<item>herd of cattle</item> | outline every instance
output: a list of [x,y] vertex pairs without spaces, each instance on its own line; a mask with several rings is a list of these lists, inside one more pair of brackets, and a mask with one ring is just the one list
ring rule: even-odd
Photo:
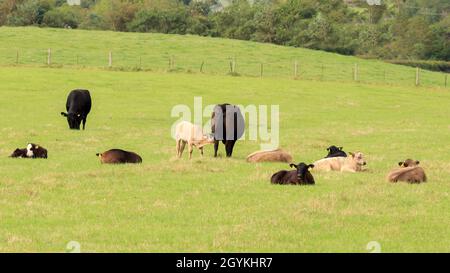
[[[220,142],[224,143],[227,157],[231,157],[235,144],[243,135],[245,124],[243,115],[237,106],[228,104],[220,104],[215,106],[214,110],[211,116],[211,135],[204,134],[202,127],[186,121],[179,122],[175,128],[176,148],[177,157],[180,159],[187,143],[190,160],[195,146],[200,151],[203,157],[203,146],[214,143],[214,157],[217,157]],[[331,146],[327,149],[328,154],[325,158],[318,160],[311,164],[301,163],[293,164],[292,156],[281,149],[255,152],[246,157],[248,162],[286,162],[293,170],[281,170],[271,176],[271,183],[276,184],[311,185],[316,184],[310,170],[325,171],[356,172],[364,171],[363,166],[367,165],[362,152],[347,153],[341,147]],[[88,90],[75,89],[68,94],[66,105],[66,112],[61,112],[62,116],[66,117],[70,129],[80,130],[81,122],[84,130],[92,104],[91,96]],[[387,177],[388,181],[393,182],[404,181],[410,183],[419,183],[428,181],[423,168],[419,166],[419,161],[408,159],[398,163],[399,167],[390,171]],[[142,158],[136,153],[119,149],[113,149],[97,154],[102,164],[142,163]],[[17,149],[9,156],[15,158],[48,158],[48,152],[44,147],[31,143],[24,149]]]

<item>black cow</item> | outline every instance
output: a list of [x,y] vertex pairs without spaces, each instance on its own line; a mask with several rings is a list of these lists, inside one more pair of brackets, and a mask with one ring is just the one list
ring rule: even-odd
[[67,113],[61,112],[61,115],[67,117],[67,119],[70,129],[74,129],[79,130],[81,122],[83,122],[83,130],[85,129],[85,125],[87,117],[91,109],[92,102],[90,94],[88,90],[77,89],[70,92],[67,98],[66,107]]
[[314,185],[315,183],[314,177],[312,175],[309,170],[310,168],[314,168],[313,164],[308,165],[302,162],[297,165],[295,164],[290,164],[290,168],[295,167],[297,169],[289,171],[285,170],[280,171],[272,175],[271,180],[271,184],[281,184],[286,185],[284,184],[301,185]]
[[235,144],[238,139],[241,138],[245,130],[245,123],[244,118],[239,108],[239,107],[225,103],[226,104],[220,104],[215,106],[212,114],[211,119],[212,132],[214,136],[214,157],[217,157],[217,153],[220,140],[225,145],[226,153],[226,157],[231,157],[233,150]]
[[343,150],[342,151],[343,147],[337,147],[333,145],[328,148],[327,147],[328,155],[324,158],[341,157],[347,157],[347,155]]

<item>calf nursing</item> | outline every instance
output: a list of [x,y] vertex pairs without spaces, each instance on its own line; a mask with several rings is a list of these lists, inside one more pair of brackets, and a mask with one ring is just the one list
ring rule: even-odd
[[199,126],[186,121],[182,121],[176,125],[175,131],[176,141],[176,147],[177,155],[180,159],[187,143],[189,154],[189,159],[193,158],[192,157],[193,147],[198,148],[203,156],[203,148],[205,145],[214,143],[214,139],[208,136],[203,133],[202,127]]

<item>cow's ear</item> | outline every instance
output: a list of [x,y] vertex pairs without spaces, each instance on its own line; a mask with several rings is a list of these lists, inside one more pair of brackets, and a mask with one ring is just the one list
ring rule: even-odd
[[408,167],[408,163],[404,162],[403,165],[404,167]]
[[404,162],[398,162],[398,165],[401,166],[402,166]]
[[419,165],[420,163],[420,161],[416,161],[416,165]]
[[309,170],[313,169],[315,167],[314,164],[309,164],[308,167]]
[[339,150],[343,150],[343,147],[339,147]]
[[67,117],[67,113],[61,112],[61,115],[65,117]]
[[327,148],[327,151],[330,151],[330,148]]
[[353,157],[355,157],[355,154],[351,152],[348,153]]
[[291,168],[297,168],[297,165],[296,165],[292,163],[289,165]]

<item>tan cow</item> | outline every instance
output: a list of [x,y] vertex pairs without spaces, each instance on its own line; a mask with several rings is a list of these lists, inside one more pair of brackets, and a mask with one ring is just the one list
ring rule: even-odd
[[193,148],[195,145],[201,152],[202,157],[203,155],[203,148],[205,145],[214,143],[214,139],[204,134],[201,126],[196,125],[186,121],[182,121],[176,125],[175,133],[176,139],[176,145],[177,155],[180,159],[183,152],[186,144],[188,144],[189,155],[189,159],[193,158],[192,157]]
[[251,154],[247,156],[247,162],[254,162],[252,163],[261,162],[282,162],[291,163],[292,161],[292,156],[288,153],[284,151],[281,149],[275,149],[277,150],[265,151],[258,151]]
[[426,182],[427,178],[425,173],[423,169],[419,166],[418,166],[420,162],[412,159],[408,159],[404,161],[399,163],[400,168],[394,169],[388,174],[387,181],[395,183],[399,181],[402,181],[410,183],[419,183]]
[[366,162],[364,156],[360,151],[355,153],[348,153],[351,154],[347,157],[339,157],[325,158],[317,161],[312,164],[315,166],[313,170],[331,171],[352,172],[358,172],[362,171],[362,166],[366,166]]

